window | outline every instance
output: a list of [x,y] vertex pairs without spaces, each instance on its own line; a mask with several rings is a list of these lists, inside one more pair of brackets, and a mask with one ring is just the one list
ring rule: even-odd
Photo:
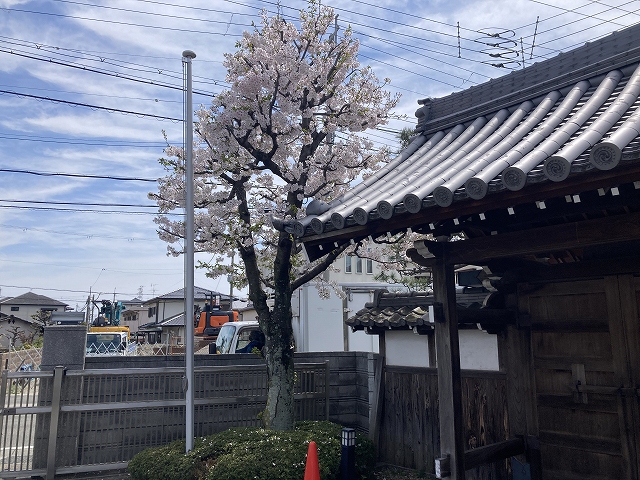
[[156,314],[156,307],[150,307],[148,310],[148,317],[150,318],[155,316]]
[[356,257],[356,273],[361,274],[362,274],[362,260],[360,257]]
[[366,259],[366,273],[369,274],[373,274],[373,261],[370,259]]
[[350,255],[346,255],[345,258],[345,273],[352,273],[352,256]]
[[19,307],[17,306],[12,306],[10,310],[13,311],[19,311]]

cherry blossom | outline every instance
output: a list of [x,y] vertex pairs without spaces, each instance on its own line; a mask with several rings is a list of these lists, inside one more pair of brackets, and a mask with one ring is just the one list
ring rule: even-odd
[[[273,229],[272,218],[291,220],[305,217],[305,206],[313,199],[329,200],[344,193],[354,181],[370,175],[387,159],[388,151],[377,151],[363,132],[385,124],[398,98],[384,89],[390,80],[380,81],[370,67],[361,65],[357,59],[359,44],[348,27],[340,35],[334,35],[336,16],[331,8],[312,0],[295,24],[279,16],[269,17],[263,12],[260,26],[244,34],[233,53],[226,54],[224,63],[230,88],[217,95],[209,107],[198,109],[194,143],[195,250],[212,253],[215,257],[211,262],[201,265],[212,278],[231,274],[236,287],[247,287],[267,340],[266,355],[270,387],[263,419],[267,427],[287,430],[293,426],[293,333],[291,323],[291,293],[326,269],[345,248],[337,249],[312,265],[306,264],[291,234]],[[184,207],[183,148],[168,146],[162,163],[168,174],[159,181],[158,192],[149,195],[157,202],[161,213],[156,219],[160,238],[168,243],[168,255],[181,255],[185,224],[165,214]],[[224,259],[236,254],[234,265]],[[273,307],[267,304],[269,295],[273,300]]]

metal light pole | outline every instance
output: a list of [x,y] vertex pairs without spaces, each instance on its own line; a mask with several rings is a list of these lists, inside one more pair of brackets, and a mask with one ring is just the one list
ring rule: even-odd
[[182,54],[183,67],[186,79],[185,90],[184,132],[185,144],[184,149],[186,154],[185,165],[185,222],[184,295],[185,311],[184,315],[185,325],[185,374],[183,383],[185,394],[186,452],[192,451],[194,442],[194,324],[193,320],[194,308],[194,197],[193,186],[194,180],[193,157],[193,117],[192,94],[192,66],[191,61],[197,56],[193,51],[185,50]]

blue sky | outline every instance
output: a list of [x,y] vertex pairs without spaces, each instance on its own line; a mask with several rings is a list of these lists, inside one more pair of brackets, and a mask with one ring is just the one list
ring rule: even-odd
[[[82,308],[90,289],[100,298],[129,299],[142,290],[144,300],[183,287],[183,258],[166,257],[166,245],[158,239],[147,193],[156,190],[154,180],[164,174],[157,160],[163,155],[163,130],[171,143],[182,144],[182,51],[189,48],[198,54],[194,62],[194,105],[209,105],[212,96],[224,89],[223,53],[232,51],[242,31],[251,28],[262,8],[292,19],[306,3],[298,0],[266,1],[181,0],[177,2],[142,0],[64,0],[32,1],[0,0],[0,296],[15,296],[31,290]],[[406,1],[343,0],[329,3],[339,14],[340,33],[350,24],[361,44],[360,63],[370,65],[380,78],[391,78],[390,90],[403,94],[394,118],[386,128],[369,135],[381,147],[397,148],[396,131],[414,124],[418,98],[443,96],[522,67],[522,52],[526,66],[640,21],[640,1],[534,1],[530,0]],[[195,284],[228,294],[230,288],[224,279],[208,279],[198,270]],[[500,33],[511,53],[487,45],[495,33]],[[505,63],[505,68],[495,68],[491,63]]]

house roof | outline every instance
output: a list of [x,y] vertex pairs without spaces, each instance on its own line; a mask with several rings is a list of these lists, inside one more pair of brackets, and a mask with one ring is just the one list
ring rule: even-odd
[[183,326],[185,325],[184,314],[185,313],[181,313],[160,322],[159,321],[157,325],[161,327],[168,327]]
[[[391,329],[396,330],[414,329],[421,333],[433,330],[433,321],[429,315],[429,307],[433,306],[435,302],[433,295],[427,292],[415,292],[391,293],[385,290],[377,290],[374,294],[374,301],[366,303],[364,307],[346,320],[345,324],[356,330],[365,330],[372,332]],[[456,300],[459,309],[466,309],[473,310],[477,313],[483,305],[485,298],[491,294],[484,288],[464,288],[460,287],[457,293]]]
[[[377,173],[331,203],[322,205],[292,227],[294,234],[302,240],[310,258],[317,258],[340,243],[423,226],[421,233],[445,234],[472,229],[485,235],[493,232],[491,221],[482,224],[491,210],[498,207],[509,215],[517,214],[515,207],[526,203],[539,213],[548,207],[546,199],[559,199],[558,205],[582,202],[581,194],[595,196],[594,203],[610,207],[598,197],[617,196],[625,182],[634,197],[640,185],[640,28],[639,24],[511,74],[442,98],[422,100],[418,113],[418,133],[407,148]],[[516,221],[500,222],[516,229]],[[469,219],[472,214],[479,214],[480,218]]]
[[[203,301],[207,299],[207,295],[211,295],[212,293],[217,296],[219,295],[222,299],[228,301],[231,296],[214,291],[200,287],[194,285],[194,299]],[[182,300],[184,297],[184,289],[182,288],[172,292],[162,295],[153,298],[144,302],[145,305],[159,301],[174,300]]]
[[45,296],[36,294],[31,292],[26,293],[16,297],[8,298],[3,299],[0,303],[5,305],[46,306],[58,306],[65,307],[69,305]]

